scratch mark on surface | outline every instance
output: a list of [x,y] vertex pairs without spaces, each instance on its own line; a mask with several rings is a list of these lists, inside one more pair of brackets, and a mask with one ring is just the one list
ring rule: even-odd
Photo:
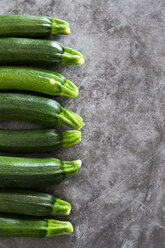
[[156,223],[156,225],[162,229],[164,229],[165,231],[165,226],[159,225],[161,224]]
[[109,192],[102,195],[103,196],[98,197],[94,200],[92,205],[83,210],[83,213],[85,210],[85,212],[89,210],[94,206],[96,201],[99,200],[98,203],[99,203],[105,199],[113,193],[119,188],[126,182],[127,182],[133,178],[144,166],[150,162],[159,154],[165,149],[165,146],[162,147],[162,148],[146,161],[132,173],[127,177],[123,180],[115,187]]
[[[115,187],[109,192],[102,195],[103,196],[98,197],[94,200],[90,206],[82,210],[82,211],[79,215],[78,219],[79,219],[78,225],[80,230],[80,219],[82,216],[84,214],[84,218],[86,218],[85,216],[86,212],[90,210],[95,204],[96,206],[97,199],[98,201],[96,209],[99,210],[98,206],[101,204],[98,204],[107,198],[107,197],[111,195],[118,189],[126,182],[127,182],[133,178],[144,166],[150,162],[159,154],[165,149],[165,147],[164,145],[161,149],[148,159],[139,167],[136,170],[123,180]],[[78,247],[80,248],[82,237],[83,237],[85,233],[84,229],[83,232],[79,239]],[[145,209],[143,209],[144,211],[140,217],[141,218],[145,213],[148,208],[151,212],[151,209],[145,206],[147,205],[143,204],[141,205],[143,205]],[[128,226],[130,224],[128,223],[125,229],[125,231]],[[85,225],[86,229],[88,228],[88,225]],[[134,219],[132,218],[130,221],[131,221]],[[84,213],[85,212],[85,215]]]
[[129,227],[131,224],[132,223],[136,221],[141,218],[141,217],[145,215],[146,211],[148,210],[147,214],[148,213],[150,213],[150,215],[154,216],[152,213],[152,208],[151,210],[150,206],[147,206],[141,202],[139,202],[139,205],[137,210],[131,219],[124,228],[123,231],[123,233],[126,232],[126,231]]

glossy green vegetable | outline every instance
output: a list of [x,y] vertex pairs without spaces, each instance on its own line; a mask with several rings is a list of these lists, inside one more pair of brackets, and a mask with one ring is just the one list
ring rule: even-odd
[[1,38],[0,41],[0,63],[1,65],[10,64],[10,65],[17,64],[22,66],[23,65],[51,65],[55,65],[59,64],[64,65],[80,65],[84,63],[84,58],[82,54],[70,48],[64,46],[58,42],[51,40],[32,39],[26,38]]
[[[1,190],[0,191],[0,212],[12,213],[26,215],[42,216],[59,215],[67,215],[69,214],[71,209],[71,205],[67,202],[60,199],[56,198],[49,194],[33,191],[17,189],[14,190],[10,189],[3,189]],[[22,159],[22,163],[26,162],[23,157]],[[14,165],[15,158],[13,158],[13,163]],[[29,162],[31,165],[30,161]]]
[[23,94],[7,93],[0,93],[0,120],[19,120],[31,122],[35,123],[49,127],[53,127],[56,125],[65,125],[78,130],[83,126],[83,121],[81,117],[71,111],[64,108],[62,106],[59,102],[48,98],[30,95]]
[[37,68],[23,67],[3,66],[1,67],[0,68],[0,90],[22,90],[33,91],[51,95],[60,96],[72,97],[76,97],[78,94],[78,89],[75,85],[75,84],[68,80],[63,76],[59,73],[48,70]]
[[43,16],[20,15],[19,15],[1,15],[0,18],[0,37],[34,37],[32,38],[39,37],[44,37],[57,34],[70,34],[70,28],[68,23],[62,20],[58,19],[53,19],[49,17]]
[[0,236],[5,237],[36,237],[40,238],[45,237],[49,237],[63,235],[67,235],[73,232],[73,228],[71,223],[66,221],[59,221],[57,220],[44,218],[24,216],[0,214]]
[[37,158],[5,157],[1,156],[0,159],[0,187],[17,188],[27,188],[37,186],[53,185],[61,183],[65,178],[68,178],[76,174],[81,166],[81,160],[69,161],[60,161],[59,159],[51,158],[41,158],[43,159]]
[[35,153],[50,152],[56,150],[60,148],[64,148],[72,146],[80,142],[81,140],[81,132],[79,131],[72,130],[60,132],[60,131],[53,129],[35,129],[31,130],[0,130],[0,152],[17,153]]

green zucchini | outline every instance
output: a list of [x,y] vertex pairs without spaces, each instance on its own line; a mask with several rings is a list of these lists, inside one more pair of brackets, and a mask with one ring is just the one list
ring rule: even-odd
[[58,42],[51,40],[32,39],[28,38],[1,38],[0,41],[0,64],[3,65],[7,64],[30,65],[51,65],[53,66],[58,64],[65,65],[80,65],[84,63],[84,58],[82,54],[70,48],[64,46]]
[[53,129],[42,129],[20,130],[4,130],[0,129],[0,152],[17,153],[34,153],[51,152],[57,150],[61,148],[64,148],[72,146],[80,142],[81,140],[81,131],[71,130],[61,132],[57,130]]
[[60,34],[70,34],[70,29],[69,24],[65,21],[58,19],[53,19],[49,17],[43,16],[20,15],[1,15],[0,18],[0,37],[31,37],[35,38],[42,37],[46,37],[51,35]]
[[62,107],[60,103],[54,100],[48,98],[37,96],[23,94],[7,93],[0,93],[0,120],[19,120],[36,123],[42,125],[49,127],[53,127],[56,125],[65,125],[78,130],[83,126],[83,121],[81,117],[73,112]]
[[0,214],[0,236],[3,237],[36,237],[40,238],[45,237],[50,237],[62,235],[67,235],[73,232],[73,227],[71,223],[66,221],[59,221],[57,220],[38,217],[23,216],[15,215],[16,216],[4,214]]
[[[56,198],[49,194],[33,191],[18,189],[14,190],[8,189],[10,190],[4,189],[0,191],[0,212],[8,213],[12,213],[24,215],[44,216],[65,215],[69,215],[71,209],[71,205],[67,202],[60,199]],[[22,159],[23,161],[24,163],[24,159]],[[14,157],[13,160],[15,159]]]
[[22,90],[33,91],[46,94],[57,96],[76,97],[78,94],[78,88],[70,81],[60,74],[59,73],[48,70],[47,70],[36,68],[21,67],[3,66],[4,67],[0,67],[0,90]]
[[0,187],[5,188],[3,187],[12,188],[28,188],[36,186],[40,186],[53,185],[61,183],[65,178],[68,178],[76,174],[81,166],[81,160],[69,161],[60,161],[59,159],[51,158],[33,158],[11,157],[6,157],[0,156]]

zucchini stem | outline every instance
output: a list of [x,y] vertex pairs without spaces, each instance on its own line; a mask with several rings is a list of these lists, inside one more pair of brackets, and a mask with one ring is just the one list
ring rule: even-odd
[[63,83],[64,84],[60,86],[61,88],[60,96],[71,97],[77,97],[77,96],[79,93],[79,91],[76,85],[72,82],[68,80],[67,80]]
[[77,174],[78,171],[82,164],[81,160],[76,160],[74,161],[63,161],[61,162],[63,167],[63,171],[65,175],[67,178],[71,177],[76,174]]
[[53,209],[51,214],[54,215],[69,215],[71,210],[71,206],[70,203],[67,202],[60,199],[56,198],[55,202],[53,206]]
[[66,131],[63,131],[62,134],[62,147],[65,148],[72,146],[80,142],[81,140],[81,132],[76,130],[70,130]]
[[69,23],[63,20],[57,19],[51,19],[51,33],[52,35],[61,34],[67,35],[70,34],[70,28]]
[[61,64],[64,65],[80,65],[84,64],[85,60],[84,61],[84,57],[81,53],[74,50],[68,47],[63,47],[64,51],[62,55],[61,53]]
[[60,125],[64,125],[68,126],[77,130],[81,129],[83,125],[83,120],[80,116],[73,112],[69,110],[62,107],[61,108],[61,113],[57,115],[56,116],[57,120],[58,118],[58,123],[56,124]]
[[50,237],[62,235],[68,235],[73,232],[73,227],[71,223],[66,221],[60,221],[52,219],[48,219],[47,233],[46,237]]

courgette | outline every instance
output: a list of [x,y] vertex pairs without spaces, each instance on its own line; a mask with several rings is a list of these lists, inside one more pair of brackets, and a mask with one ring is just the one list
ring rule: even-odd
[[57,96],[76,97],[78,94],[78,89],[75,85],[75,84],[68,80],[63,76],[59,73],[48,70],[46,70],[38,68],[23,67],[3,66],[4,67],[0,67],[0,90],[22,90],[33,91],[46,94]]
[[57,150],[61,148],[64,148],[72,146],[80,142],[81,140],[81,131],[71,130],[61,132],[57,130],[53,129],[42,129],[20,130],[14,130],[0,129],[0,152],[17,153],[36,153],[49,152]]
[[[13,190],[2,189],[4,190],[0,190],[0,212],[8,213],[12,213],[24,215],[45,216],[63,215],[67,215],[69,214],[71,209],[71,205],[69,203],[58,198],[53,197],[52,195],[35,191],[23,190],[21,189]],[[24,159],[22,159],[23,164],[24,163]],[[12,159],[15,160],[15,158]]]
[[68,23],[62,20],[58,19],[53,19],[49,17],[43,16],[20,15],[1,15],[0,18],[0,37],[34,37],[32,38],[39,37],[46,37],[51,35],[60,34],[70,34],[70,28]]
[[73,227],[71,223],[66,221],[59,221],[57,220],[44,218],[25,216],[14,215],[0,214],[0,236],[3,237],[36,237],[40,238],[45,237],[49,237],[63,235],[67,235],[73,232]]
[[84,63],[84,58],[82,54],[70,48],[64,46],[58,42],[51,40],[32,39],[28,38],[1,38],[0,41],[0,63],[1,65],[10,64],[10,65],[17,64],[22,66],[23,65],[51,65],[53,66],[58,64],[65,65],[80,65]]
[[27,188],[37,186],[53,185],[61,183],[65,178],[68,178],[76,174],[81,166],[81,160],[69,161],[61,161],[55,158],[33,158],[11,157],[6,157],[0,156],[0,187],[17,188]]
[[53,127],[56,125],[65,125],[78,130],[83,126],[83,122],[82,118],[78,115],[67,109],[63,108],[61,104],[54,100],[44,97],[29,95],[25,94],[5,93],[0,93],[0,120],[19,120],[36,123],[42,125],[49,127]]

